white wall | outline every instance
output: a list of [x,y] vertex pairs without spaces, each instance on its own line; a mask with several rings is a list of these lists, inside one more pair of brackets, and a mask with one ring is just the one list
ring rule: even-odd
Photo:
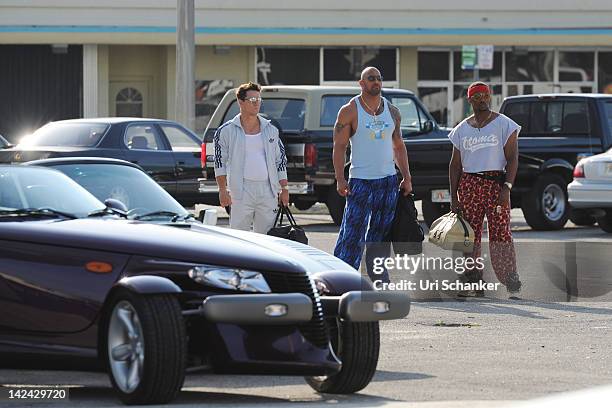
[[[487,43],[513,45],[531,44],[552,45],[609,44],[612,36],[609,31],[603,34],[577,34],[520,35],[493,33],[492,37],[484,33],[450,33],[446,32],[422,34],[410,33],[315,33],[307,30],[320,28],[413,29],[513,29],[520,28],[557,29],[610,27],[612,19],[612,0],[513,0],[493,0],[485,3],[480,0],[380,0],[375,2],[363,0],[196,0],[196,28],[228,28],[229,32],[197,34],[197,44],[288,45],[294,44],[315,45],[338,44],[349,45],[435,45],[483,42],[483,37],[492,38]],[[27,30],[13,29],[4,31],[0,36],[0,43],[50,43],[54,42],[81,43],[148,44],[174,44],[176,35],[169,30],[176,25],[176,0],[0,0],[0,26],[96,26],[99,30],[81,31],[77,34],[54,31],[52,27],[43,32],[36,28]],[[306,28],[300,33],[246,33],[238,28],[273,29]],[[138,27],[163,28],[167,30],[142,31]],[[120,32],[113,32],[112,26],[118,26]],[[121,27],[131,27],[128,33]]]

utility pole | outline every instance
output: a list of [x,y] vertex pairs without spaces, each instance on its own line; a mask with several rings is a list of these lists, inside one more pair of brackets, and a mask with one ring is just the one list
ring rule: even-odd
[[195,126],[195,75],[194,77],[195,59],[194,0],[177,0],[177,25],[176,30],[177,34],[176,49],[176,86],[175,115],[176,121],[180,123],[189,129],[194,130]]

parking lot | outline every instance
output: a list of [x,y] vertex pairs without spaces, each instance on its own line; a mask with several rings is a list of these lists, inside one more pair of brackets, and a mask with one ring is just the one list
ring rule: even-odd
[[[454,407],[458,406],[483,407],[507,406],[510,402],[545,396],[554,393],[610,384],[612,376],[612,356],[609,352],[612,329],[612,298],[608,290],[602,290],[599,297],[581,298],[571,302],[539,301],[540,292],[533,292],[533,282],[537,281],[537,271],[520,271],[525,285],[525,300],[512,301],[496,295],[461,301],[451,298],[415,301],[407,319],[381,323],[382,344],[377,374],[371,384],[359,394],[346,396],[315,394],[300,377],[229,376],[195,372],[188,375],[184,389],[173,404],[183,406],[260,406],[264,404],[279,407],[297,404],[303,406],[333,405],[370,406]],[[103,373],[83,373],[75,371],[46,371],[14,368],[0,370],[0,384],[29,385],[58,384],[71,387],[70,406],[118,406],[119,402],[112,393],[107,375]],[[527,227],[519,210],[513,210],[513,227],[520,260],[522,243],[565,243],[578,240],[604,246],[612,243],[612,238],[596,227],[577,227],[570,225],[560,232],[534,232]],[[332,253],[338,230],[322,207],[316,206],[310,210],[297,213],[297,222],[305,226],[311,245]],[[3,405],[19,407],[39,404],[2,401]],[[218,225],[227,225],[227,218],[220,209]],[[609,280],[601,283],[612,289]]]

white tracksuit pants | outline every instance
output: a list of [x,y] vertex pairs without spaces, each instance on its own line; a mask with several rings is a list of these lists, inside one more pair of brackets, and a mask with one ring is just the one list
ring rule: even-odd
[[253,232],[266,234],[269,230],[273,226],[278,209],[278,198],[273,193],[268,180],[262,181],[253,181],[245,179],[243,183],[243,191],[242,198],[239,200],[232,197],[232,202],[230,220],[230,228],[249,231],[253,224]]

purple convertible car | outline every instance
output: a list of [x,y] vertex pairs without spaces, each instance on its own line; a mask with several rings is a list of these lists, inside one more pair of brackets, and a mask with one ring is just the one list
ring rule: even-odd
[[298,375],[320,393],[353,393],[367,386],[376,370],[379,348],[378,320],[403,318],[409,313],[410,301],[403,293],[375,291],[352,267],[323,251],[287,240],[204,225],[179,228],[152,224],[115,215],[122,212],[107,206],[58,170],[32,166],[0,166],[0,343],[0,362],[23,355],[34,356],[34,362],[57,357],[58,365],[73,357],[105,368],[120,399],[127,404],[165,403],[172,400],[182,387],[186,369],[196,367],[219,373]]

